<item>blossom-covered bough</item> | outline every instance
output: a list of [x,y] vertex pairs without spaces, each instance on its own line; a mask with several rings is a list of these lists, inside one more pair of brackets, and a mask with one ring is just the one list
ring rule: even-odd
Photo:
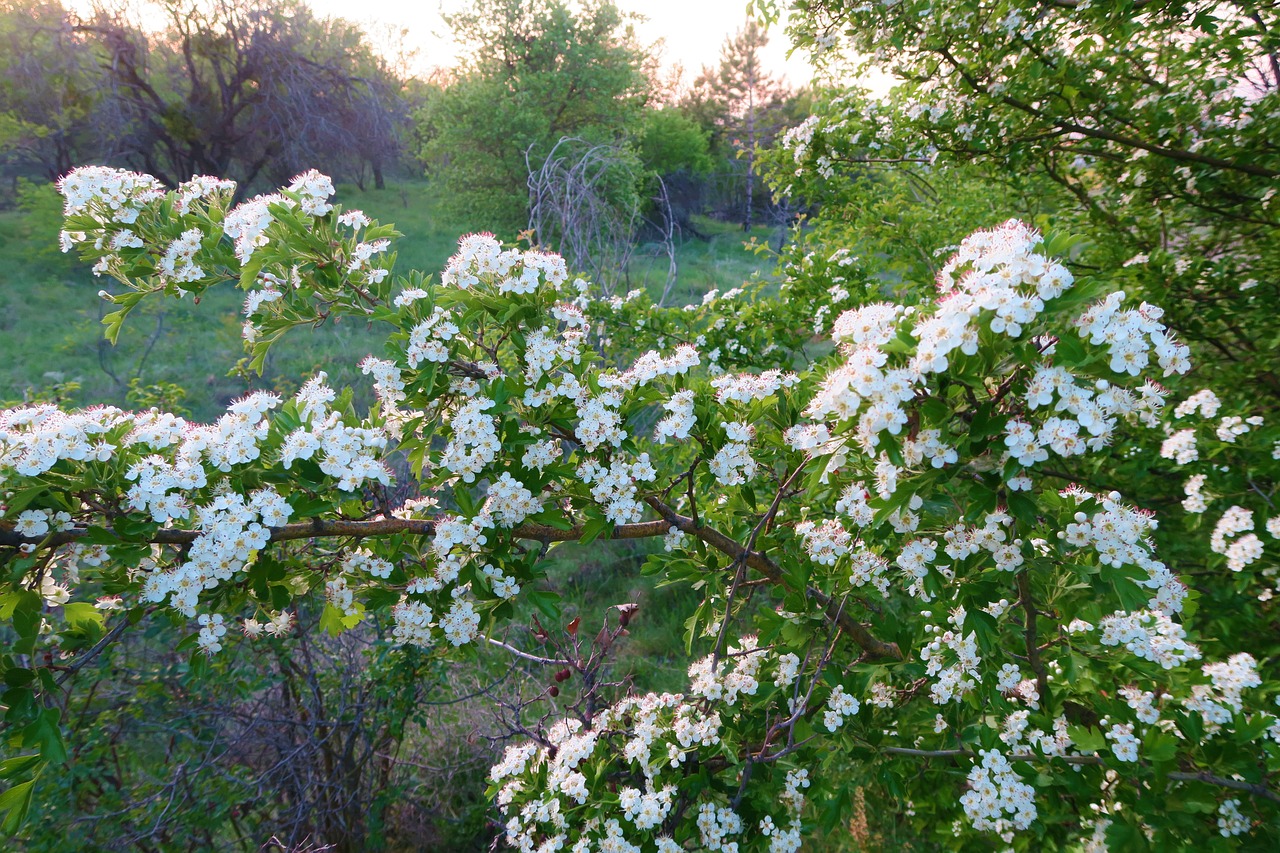
[[[208,425],[162,413],[30,406],[0,413],[0,553],[6,577],[0,609],[13,641],[3,662],[12,757],[4,766],[11,827],[22,817],[33,776],[65,755],[48,695],[134,623],[161,609],[186,622],[193,654],[235,653],[232,628],[254,643],[289,632],[296,603],[313,591],[324,596],[323,628],[336,634],[385,613],[396,643],[448,651],[486,637],[530,660],[564,664],[489,638],[540,578],[540,562],[553,542],[661,537],[653,562],[668,581],[694,583],[704,594],[687,639],[703,648],[684,694],[619,695],[525,727],[490,776],[507,843],[520,850],[795,850],[820,821],[838,824],[857,788],[873,788],[930,819],[943,844],[996,835],[1018,848],[1275,833],[1280,738],[1273,690],[1248,648],[1209,661],[1188,621],[1195,599],[1150,543],[1157,519],[1102,484],[1074,483],[1072,466],[1136,430],[1158,447],[1166,393],[1156,381],[1189,370],[1188,352],[1161,324],[1161,309],[1075,277],[1058,258],[1064,245],[1014,221],[967,238],[941,272],[936,298],[912,309],[880,302],[866,285],[715,295],[688,310],[648,309],[643,295],[602,301],[554,255],[505,247],[486,234],[466,236],[438,282],[391,275],[393,230],[331,204],[332,184],[316,172],[230,210],[231,185],[203,177],[168,192],[147,176],[87,167],[64,178],[65,242],[123,285],[110,331],[144,298],[193,296],[226,281],[246,290],[244,336],[258,366],[283,333],[342,315],[385,326],[388,347],[361,363],[377,397],[366,413],[318,373],[291,399],[255,391]],[[835,350],[811,363],[814,310],[830,315]],[[1248,565],[1256,547],[1232,538],[1249,527],[1238,513],[1221,532],[1223,549]],[[390,501],[393,470],[413,498]],[[621,336],[655,349],[626,353]]]

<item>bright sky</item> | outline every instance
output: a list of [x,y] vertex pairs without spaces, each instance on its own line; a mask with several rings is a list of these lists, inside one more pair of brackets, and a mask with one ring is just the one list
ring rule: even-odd
[[[646,19],[636,25],[642,43],[662,42],[660,58],[665,69],[683,66],[685,85],[690,84],[704,65],[715,66],[726,39],[736,33],[746,22],[747,0],[614,0],[622,10],[641,14]],[[347,18],[363,26],[375,44],[393,52],[408,50],[416,54],[408,69],[425,77],[433,68],[451,67],[460,51],[443,20],[443,14],[469,6],[468,0],[304,0],[318,15]],[[769,30],[769,43],[763,51],[766,69],[796,87],[809,82],[813,75],[802,51],[787,59],[789,44],[783,26],[785,20]],[[883,94],[891,84],[890,78],[878,74],[864,82],[874,93]],[[63,0],[71,7],[85,12],[94,0]]]
[[[642,42],[651,43],[661,39],[664,43],[661,57],[664,66],[683,65],[690,82],[703,66],[716,64],[724,41],[745,24],[747,0],[614,0],[623,11],[642,13],[647,19],[636,27]],[[407,29],[406,46],[418,49],[414,70],[423,73],[432,68],[451,65],[457,51],[441,15],[467,5],[464,0],[364,0],[354,3],[349,0],[309,0],[309,4],[318,14],[344,17],[366,26],[376,40],[389,29]],[[799,54],[790,61],[786,59],[788,43],[782,27],[770,31],[770,42],[765,50],[766,68],[796,85],[808,82],[812,73]]]

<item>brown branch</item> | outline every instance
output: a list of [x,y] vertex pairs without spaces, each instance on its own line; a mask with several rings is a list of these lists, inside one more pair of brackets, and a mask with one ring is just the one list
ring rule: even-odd
[[[677,527],[687,534],[694,536],[716,550],[736,560],[741,560],[780,587],[787,585],[781,568],[762,552],[751,550],[717,530],[700,524],[690,517],[681,515],[656,497],[652,496],[645,499],[649,506],[659,513],[667,524]],[[829,620],[838,625],[871,659],[903,660],[903,655],[897,644],[880,640],[871,633],[868,627],[844,611],[839,602],[814,587],[808,587],[804,592],[823,607]]]
[[[270,542],[329,537],[353,537],[360,538],[401,534],[430,536],[435,534],[436,520],[385,518],[370,520],[317,519],[270,528]],[[42,548],[59,546],[77,541],[89,534],[90,528],[81,527],[53,533],[43,537],[27,537],[17,533],[10,524],[0,528],[0,546],[15,547],[25,545],[35,545]],[[510,530],[512,537],[547,543],[573,541],[583,537],[584,528],[581,524],[565,529],[539,524],[525,524]],[[646,538],[665,535],[671,526],[665,522],[658,520],[614,526],[609,539],[629,539]],[[169,545],[189,545],[200,536],[200,531],[165,528],[142,540],[120,537],[122,541]],[[108,527],[104,528],[110,535],[117,535]]]
[[1028,570],[1018,573],[1017,582],[1021,604],[1025,612],[1025,640],[1028,663],[1036,675],[1037,684],[1040,695],[1045,702],[1048,698],[1048,678],[1046,669],[1041,658],[1037,635],[1037,612],[1032,595]]

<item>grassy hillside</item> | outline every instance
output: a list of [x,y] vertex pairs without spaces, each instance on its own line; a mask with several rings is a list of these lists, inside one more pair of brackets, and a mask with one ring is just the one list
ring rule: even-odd
[[[167,382],[187,390],[182,406],[201,421],[216,416],[230,400],[252,388],[270,388],[287,394],[315,370],[326,370],[335,385],[352,383],[359,374],[355,366],[368,353],[381,353],[381,333],[347,322],[293,334],[274,350],[262,377],[228,373],[243,356],[239,332],[242,293],[229,285],[208,293],[200,302],[171,300],[143,305],[131,317],[115,347],[103,340],[100,321],[106,305],[96,294],[107,282],[94,277],[86,266],[58,253],[59,201],[50,188],[27,196],[25,209],[0,213],[0,401],[23,401],[39,396],[72,405],[103,403],[133,407],[154,404],[155,394],[128,394],[131,379],[144,388]],[[374,191],[341,186],[337,197],[345,206],[359,208],[381,221],[394,223],[405,236],[396,242],[397,270],[439,272],[467,228],[443,217],[428,185],[417,181]],[[710,240],[687,239],[678,247],[679,278],[669,298],[677,302],[690,301],[712,287],[731,288],[767,267],[767,262],[743,247],[745,234],[736,225],[700,220],[699,227]],[[669,262],[652,246],[640,246],[635,254],[630,272],[631,285],[661,293]],[[767,239],[762,228],[750,236]]]

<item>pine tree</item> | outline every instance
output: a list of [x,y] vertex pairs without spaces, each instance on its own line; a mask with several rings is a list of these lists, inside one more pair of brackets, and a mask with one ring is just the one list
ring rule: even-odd
[[768,42],[767,33],[752,19],[748,19],[746,26],[725,41],[718,69],[704,68],[694,87],[693,100],[699,102],[700,112],[711,115],[716,126],[718,142],[728,145],[746,161],[743,219],[744,230],[749,230],[752,224],[755,183],[755,159],[757,146],[769,143],[779,130],[783,108],[790,94],[784,85],[764,70],[761,53]]

